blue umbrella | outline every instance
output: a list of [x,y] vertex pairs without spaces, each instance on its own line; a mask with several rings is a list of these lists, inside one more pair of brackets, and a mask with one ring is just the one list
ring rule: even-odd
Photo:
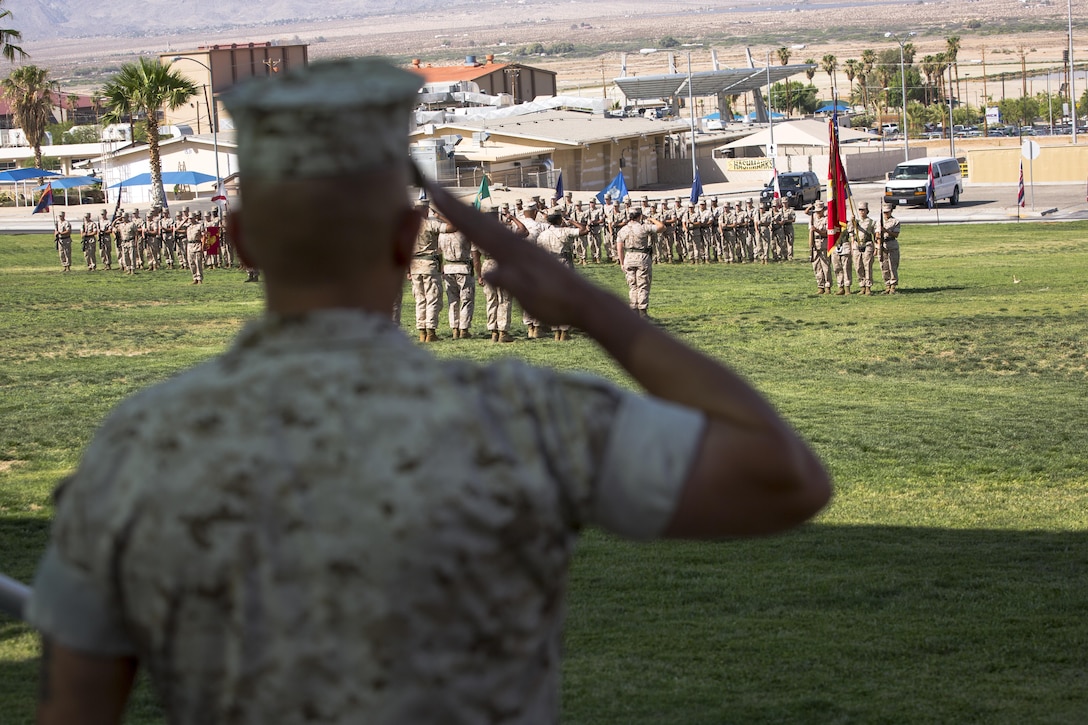
[[36,178],[45,177],[60,176],[55,172],[49,171],[37,168],[19,168],[0,171],[0,182],[12,183]]
[[[93,177],[83,176],[75,176],[73,177],[60,177],[52,179],[46,184],[35,188],[36,191],[41,191],[48,187],[57,190],[64,189],[64,203],[68,206],[68,189],[83,186],[88,186],[101,183],[101,180]],[[79,198],[79,204],[83,204],[83,199],[81,195]]]
[[828,102],[816,109],[815,113],[829,113],[833,111],[840,112],[844,112],[849,110],[850,106],[846,103],[842,101],[838,101],[833,103]]
[[[162,172],[162,181],[164,185],[198,185],[218,180],[215,176],[193,171],[179,171],[175,172]],[[109,187],[111,189],[126,186],[134,186],[151,185],[151,173],[143,173],[120,182]]]
[[[65,189],[83,186],[88,186],[101,183],[101,179],[87,176],[74,176],[72,177],[65,177],[53,179],[48,184],[54,189]],[[35,187],[35,191],[40,191],[45,189],[46,185]]]

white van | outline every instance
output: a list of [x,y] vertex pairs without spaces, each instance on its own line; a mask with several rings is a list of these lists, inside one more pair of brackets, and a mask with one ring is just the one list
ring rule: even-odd
[[897,165],[885,185],[884,202],[893,205],[926,205],[927,189],[931,167],[934,181],[934,202],[947,198],[950,205],[957,205],[964,187],[959,160],[951,157],[917,158]]

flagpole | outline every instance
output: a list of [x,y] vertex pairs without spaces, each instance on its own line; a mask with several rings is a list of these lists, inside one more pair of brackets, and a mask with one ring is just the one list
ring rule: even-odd
[[767,51],[766,72],[769,133],[771,149],[775,151],[771,156],[772,164],[772,171],[776,174],[776,150],[775,148],[773,122],[773,108],[771,105],[771,81],[769,69],[770,69],[770,50]]
[[697,172],[696,164],[695,121],[695,111],[693,98],[691,53],[689,51],[687,55],[688,59],[688,95],[690,116],[691,138],[691,149],[692,169],[693,185]]

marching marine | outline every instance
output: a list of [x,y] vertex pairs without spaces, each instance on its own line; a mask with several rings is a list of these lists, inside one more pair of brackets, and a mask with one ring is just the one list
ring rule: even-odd
[[55,245],[59,255],[61,265],[64,272],[70,271],[71,263],[71,252],[72,248],[71,235],[72,230],[71,223],[66,220],[65,212],[59,212],[59,217],[55,223]]
[[818,201],[808,210],[810,215],[809,228],[809,237],[810,259],[818,289],[816,294],[830,294],[831,287],[830,268],[827,252],[827,220],[825,216],[826,207],[822,201]]
[[460,231],[447,224],[445,231],[439,234],[438,242],[442,260],[442,275],[448,307],[448,318],[454,339],[472,338],[470,330],[474,310],[475,288],[472,268],[471,245]]
[[[546,217],[547,225],[540,233],[537,239],[537,244],[557,258],[560,262],[569,267],[573,268],[573,248],[577,240],[583,237],[588,233],[588,229],[582,224],[578,222],[565,220],[562,214],[553,212]],[[560,325],[552,328],[555,341],[566,341],[570,339],[570,325]]]
[[447,230],[447,224],[432,216],[428,202],[421,200],[418,204],[424,216],[417,234],[408,272],[412,283],[412,291],[415,302],[415,318],[420,342],[437,342],[437,324],[442,305],[442,295],[439,259],[439,235]]
[[662,233],[666,227],[661,221],[654,219],[643,220],[641,212],[638,208],[629,211],[629,220],[618,232],[616,243],[616,252],[621,268],[624,272],[629,289],[629,300],[631,308],[643,317],[648,317],[648,307],[652,276],[653,259],[649,236],[653,233]]
[[112,237],[112,225],[106,209],[102,209],[97,221],[98,233],[98,245],[101,261],[104,265],[106,270],[112,270],[112,252],[113,248]]
[[858,217],[853,220],[852,228],[853,246],[857,250],[854,259],[856,272],[861,295],[871,296],[873,261],[876,252],[877,234],[876,221],[868,216],[869,208],[868,203],[862,202],[858,207]]
[[86,212],[84,216],[81,228],[81,245],[88,271],[95,271],[97,267],[98,224],[92,217],[90,212]]
[[205,227],[198,214],[191,217],[185,216],[183,225],[185,230],[187,245],[187,255],[194,285],[203,284]]
[[882,207],[882,217],[879,234],[881,242],[881,267],[884,284],[884,294],[896,294],[898,286],[898,270],[900,259],[900,249],[898,239],[900,232],[900,221],[892,216],[894,207],[885,203]]

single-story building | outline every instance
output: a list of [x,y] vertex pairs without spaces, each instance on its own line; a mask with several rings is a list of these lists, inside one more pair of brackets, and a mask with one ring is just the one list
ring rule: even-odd
[[[210,134],[190,135],[163,141],[159,145],[162,171],[196,171],[214,176],[217,171],[216,141],[218,146],[218,171],[220,178],[225,178],[238,170],[235,135],[233,131],[223,131],[215,138]],[[145,144],[137,144],[92,159],[89,165],[99,172],[107,191],[108,198],[113,199],[114,190],[108,188],[121,181],[150,171],[149,147]],[[211,196],[215,190],[214,181],[197,188],[183,188],[165,187],[169,201]],[[151,186],[122,187],[122,203],[147,203],[151,201]]]
[[456,164],[454,177],[446,180],[462,186],[473,186],[479,183],[481,174],[487,173],[493,184],[512,186],[551,187],[561,171],[565,188],[574,191],[598,191],[622,170],[629,190],[658,183],[658,159],[667,156],[668,137],[690,129],[687,121],[611,117],[566,110],[552,110],[525,115],[500,118],[459,120],[419,127],[411,135],[417,155],[429,144],[456,135],[464,139],[455,146],[431,146],[439,156],[452,150]]
[[[423,65],[419,59],[413,60],[409,69],[422,76],[427,87],[447,87],[459,84],[470,85],[475,92],[494,96],[505,94],[512,96],[515,103],[528,102],[539,96],[553,96],[557,94],[557,72],[516,63],[494,63],[494,56],[489,54],[483,63],[478,63],[475,56],[468,56],[464,65],[442,66]],[[462,87],[461,91],[467,91],[470,87]]]

